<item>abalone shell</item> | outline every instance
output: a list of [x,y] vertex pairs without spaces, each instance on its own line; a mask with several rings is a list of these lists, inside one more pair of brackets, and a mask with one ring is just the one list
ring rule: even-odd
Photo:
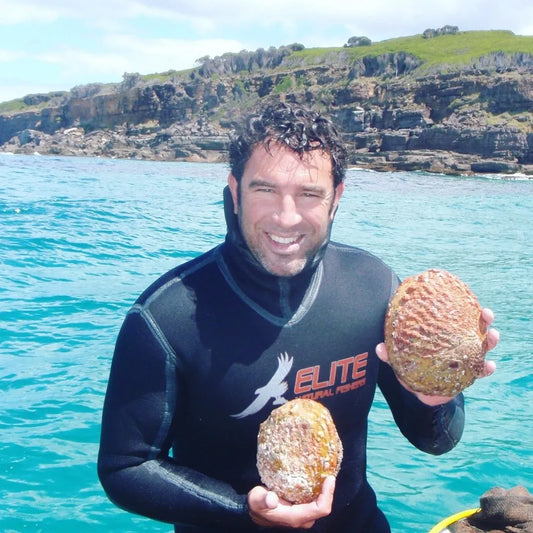
[[320,493],[324,479],[329,475],[336,476],[340,468],[343,455],[342,445],[329,410],[318,402],[308,399],[294,399],[273,410],[268,417],[260,426],[258,436],[257,459],[257,467],[262,481],[267,488],[273,491],[280,497],[292,503],[307,503],[313,501]]
[[481,316],[481,307],[476,297],[465,283],[452,273],[439,269],[431,269],[406,279],[401,284],[390,301],[385,320],[385,342],[391,366],[398,377],[413,390],[428,395],[455,396],[475,381],[483,373],[486,350],[486,325]]

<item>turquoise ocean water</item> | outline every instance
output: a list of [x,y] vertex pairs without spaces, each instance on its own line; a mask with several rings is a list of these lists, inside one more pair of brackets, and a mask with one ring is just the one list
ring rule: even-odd
[[[214,246],[224,235],[221,194],[228,170],[224,165],[150,162],[1,155],[0,166],[0,532],[170,532],[171,527],[117,510],[105,497],[95,474],[101,408],[115,338],[125,313],[140,291],[164,271]],[[376,173],[350,169],[345,193],[334,227],[333,238],[365,248],[382,257],[402,278],[433,266],[449,269],[469,284],[484,305],[492,308],[503,339],[492,355],[499,367],[495,376],[476,382],[467,392],[467,423],[463,439],[452,452],[437,458],[418,452],[400,435],[381,396],[377,396],[370,420],[368,467],[370,478],[395,533],[424,533],[444,516],[477,505],[481,494],[493,486],[525,485],[533,492],[533,402],[531,369],[533,362],[533,180],[442,176],[419,173]]]

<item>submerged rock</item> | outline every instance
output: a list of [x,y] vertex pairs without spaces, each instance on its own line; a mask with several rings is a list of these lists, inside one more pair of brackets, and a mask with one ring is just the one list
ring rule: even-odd
[[499,487],[495,487],[484,493],[480,499],[480,510],[451,529],[452,533],[527,533],[533,531],[533,497],[524,486],[516,486],[508,490]]

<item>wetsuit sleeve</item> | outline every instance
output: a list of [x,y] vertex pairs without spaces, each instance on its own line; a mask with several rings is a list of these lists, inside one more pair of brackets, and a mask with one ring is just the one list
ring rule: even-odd
[[452,449],[459,441],[462,435],[464,426],[464,399],[461,393],[448,403],[435,407],[428,406],[419,400],[416,396],[405,389],[396,378],[392,369],[388,364],[380,362],[380,367],[378,381],[379,386],[391,410],[395,421],[403,435],[415,446],[425,452],[435,455],[440,455]]
[[98,462],[98,474],[108,497],[117,505],[129,511],[168,523],[207,524],[224,526],[236,531],[252,524],[248,512],[245,495],[240,495],[229,485],[177,464],[169,455],[173,423],[176,413],[179,395],[179,365],[175,354],[149,316],[142,308],[134,309],[127,316],[118,338],[113,359],[103,412],[100,448]]

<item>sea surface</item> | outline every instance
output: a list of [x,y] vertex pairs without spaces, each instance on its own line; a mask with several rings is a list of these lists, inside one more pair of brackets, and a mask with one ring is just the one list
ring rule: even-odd
[[[125,314],[139,293],[161,273],[213,247],[225,236],[221,195],[228,171],[225,165],[126,161],[99,159],[0,155],[0,532],[170,532],[172,527],[121,511],[108,501],[96,477],[100,416],[115,338]],[[378,394],[370,417],[368,471],[380,503],[396,533],[424,533],[449,514],[478,505],[479,497],[490,488],[523,485],[533,492],[533,181],[522,177],[451,177],[418,173],[378,173],[353,169],[348,172],[346,191],[333,230],[333,239],[366,248],[384,259],[402,278],[432,267],[447,268],[468,283],[483,305],[494,309],[502,339],[490,356],[498,363],[498,372],[467,389],[467,422],[463,439],[453,451],[437,458],[414,449],[400,434],[382,397]]]

